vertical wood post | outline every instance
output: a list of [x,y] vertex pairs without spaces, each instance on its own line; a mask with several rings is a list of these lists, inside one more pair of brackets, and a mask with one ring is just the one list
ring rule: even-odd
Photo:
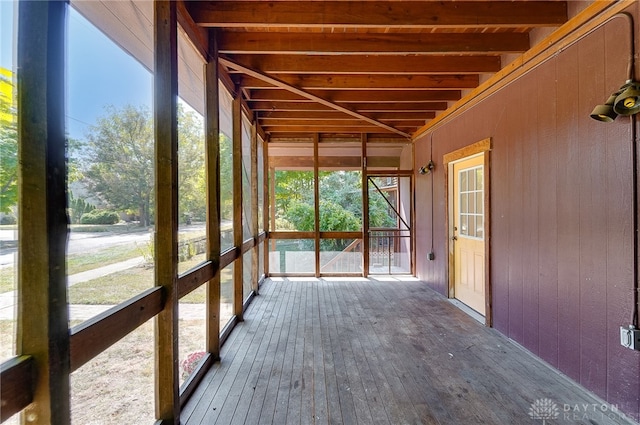
[[263,225],[267,238],[265,241],[263,250],[264,272],[267,277],[269,274],[269,238],[268,238],[270,226],[269,221],[269,202],[270,198],[269,193],[269,187],[270,175],[268,165],[268,135],[267,139],[263,141],[262,145],[263,151]]
[[363,277],[367,277],[369,273],[369,214],[368,207],[369,203],[368,190],[367,157],[367,143],[368,137],[366,133],[361,134],[362,154],[362,206],[363,215],[362,220],[363,225],[362,228],[363,252]]
[[34,386],[34,400],[23,412],[23,423],[46,424],[66,424],[70,422],[70,390],[69,377],[70,365],[69,332],[66,279],[66,247],[68,227],[66,208],[65,103],[65,36],[67,1],[39,2],[24,2],[19,3],[18,42],[18,83],[19,191],[20,202],[19,213],[18,292],[17,333],[17,354],[28,354],[34,356],[37,372],[36,382],[25,384]]
[[251,129],[251,174],[250,178],[251,182],[251,217],[250,228],[253,239],[256,243],[251,252],[251,263],[252,267],[251,272],[251,279],[252,289],[257,295],[259,291],[259,285],[258,281],[259,277],[259,273],[258,269],[259,265],[259,247],[257,243],[258,239],[258,176],[257,133],[257,121],[254,120]]
[[314,208],[315,212],[314,217],[314,229],[315,233],[314,237],[315,253],[315,276],[320,277],[320,227],[319,184],[319,172],[318,167],[319,161],[318,157],[319,153],[319,134],[315,133],[313,136],[314,162],[314,174],[313,178],[314,182]]
[[220,358],[220,299],[221,295],[220,282],[220,252],[221,248],[220,219],[220,131],[219,108],[219,85],[217,35],[215,29],[209,29],[209,57],[205,69],[205,84],[206,156],[207,196],[207,220],[206,224],[208,260],[214,264],[214,277],[207,283],[206,308],[207,321],[206,342],[207,350],[216,361]]
[[177,65],[177,22],[176,3],[168,0],[156,0],[154,4],[154,98],[155,164],[155,184],[156,206],[155,229],[155,285],[164,287],[165,305],[162,311],[156,317],[155,326],[156,356],[155,360],[156,406],[156,416],[165,424],[178,424],[180,411],[178,369],[178,317],[177,270],[178,200],[177,188],[178,174],[177,153],[178,149],[177,122],[178,72]]
[[[276,206],[275,197],[276,175],[276,171],[274,167],[269,167],[269,197],[269,214],[270,220],[268,224],[270,227],[267,229],[270,231],[276,231]],[[275,252],[277,242],[275,239],[271,239],[271,250]],[[280,273],[280,270],[275,271]],[[266,269],[270,271],[272,270]],[[282,267],[282,265],[279,266]]]
[[242,253],[243,235],[242,210],[243,210],[242,183],[242,93],[240,87],[237,87],[232,105],[233,161],[233,211],[234,245],[239,254],[234,266],[234,295],[233,306],[234,314],[239,322],[243,320],[243,257]]

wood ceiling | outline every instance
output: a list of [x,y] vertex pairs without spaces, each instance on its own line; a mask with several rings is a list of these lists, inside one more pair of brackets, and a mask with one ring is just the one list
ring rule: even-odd
[[221,63],[240,89],[263,130],[273,135],[316,133],[346,134],[355,133],[384,133],[408,138],[418,129],[504,65],[503,55],[523,53],[530,48],[530,30],[540,27],[557,27],[568,21],[566,1],[264,1],[186,1],[187,11],[198,26],[216,30]]

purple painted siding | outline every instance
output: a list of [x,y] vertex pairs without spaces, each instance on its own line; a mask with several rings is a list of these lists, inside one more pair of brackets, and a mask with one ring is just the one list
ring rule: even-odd
[[[633,264],[631,131],[629,118],[620,117],[611,125],[589,119],[592,108],[601,103],[625,81],[628,52],[628,26],[618,19],[597,30],[454,119],[416,142],[415,157],[417,167],[428,162],[430,142],[433,136],[433,158],[438,166],[433,176],[416,176],[416,210],[425,212],[416,224],[417,274],[439,292],[447,294],[446,212],[443,155],[488,137],[492,137],[491,168],[491,276],[494,327],[573,379],[635,418],[640,420],[640,354],[619,346],[618,327],[631,321]],[[428,216],[431,209],[431,177],[434,181],[434,231]],[[427,260],[432,235],[435,241],[436,261]]]

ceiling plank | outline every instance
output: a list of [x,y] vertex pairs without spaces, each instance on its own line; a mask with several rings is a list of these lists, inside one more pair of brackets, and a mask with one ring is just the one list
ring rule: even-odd
[[[259,115],[260,121],[266,123],[270,120],[278,119],[297,120],[321,120],[330,119],[334,120],[349,119],[353,119],[349,115],[336,111],[265,111]],[[379,120],[424,120],[436,117],[434,112],[421,112],[388,112],[369,114],[370,117]]]
[[[311,126],[334,127],[358,127],[367,125],[361,120],[355,119],[351,118],[352,119],[321,119],[317,120],[313,119],[300,119],[298,120],[261,118],[261,123],[265,129],[274,126],[287,125],[293,127],[306,127]],[[424,123],[417,124],[417,126],[423,125]]]
[[262,122],[268,122],[268,120],[280,119],[295,120],[324,120],[328,119],[335,120],[352,120],[353,117],[342,112],[332,110],[330,111],[265,111],[258,116]]
[[[354,110],[361,112],[380,112],[391,111],[402,112],[425,111],[444,111],[448,106],[446,102],[401,103],[376,103],[352,103],[348,106]],[[248,101],[249,106],[252,110],[257,112],[264,111],[327,111],[331,108],[319,104],[308,102],[276,101]]]
[[[313,135],[306,132],[284,132],[284,133],[270,132],[269,145],[288,143],[308,143],[312,148],[313,140]],[[325,132],[319,132],[320,136],[320,143],[342,143],[347,140],[353,143],[360,144],[360,135],[355,133],[336,133],[323,131]],[[370,143],[375,142],[379,144],[383,143],[388,144],[395,143],[403,145],[408,144],[406,139],[390,133],[368,132],[369,140]]]
[[267,111],[332,111],[334,110],[324,105],[310,102],[278,101],[249,101],[248,103],[251,109],[256,112]]
[[307,33],[239,32],[220,31],[219,36],[219,52],[228,54],[232,53],[299,54],[312,54],[316,53],[331,54],[349,53],[354,54],[389,54],[398,55],[439,53],[453,54],[476,53],[520,53],[529,49],[529,33],[421,33],[417,34],[395,33],[390,34],[370,33]]
[[[461,98],[461,90],[434,90],[412,91],[382,91],[378,90],[362,91],[345,91],[333,90],[331,91],[314,91],[310,93],[327,99],[335,103],[366,102],[396,103],[401,102],[413,103],[418,102],[447,101],[455,101]],[[281,101],[303,101],[308,99],[300,95],[284,90],[267,89],[265,90],[250,90],[250,100]]]
[[[290,132],[299,133],[303,132],[320,133],[330,133],[334,134],[339,133],[382,133],[386,130],[372,126],[368,126],[364,125],[358,126],[334,127],[318,126],[294,127],[287,125],[282,126],[265,126],[264,128],[265,132],[270,133],[276,132],[277,133],[286,133]],[[395,133],[387,129],[387,133]]]
[[364,115],[358,113],[327,99],[311,93],[289,85],[274,78],[255,70],[241,66],[232,62],[227,59],[220,58],[219,62],[224,65],[242,72],[253,77],[261,79],[271,84],[276,85],[289,92],[316,102],[348,114],[354,117],[362,120],[388,131],[407,137],[409,137],[409,134],[383,123],[372,119]]
[[272,28],[283,28],[297,26],[324,28],[330,27],[401,28],[430,28],[448,26],[482,27],[491,26],[509,27],[532,26],[559,26],[567,20],[567,4],[563,1],[539,1],[517,2],[491,1],[432,2],[414,1],[393,2],[383,1],[298,1],[292,2],[238,1],[216,1],[202,2],[189,2],[192,15],[199,25],[214,27],[237,27],[258,26]]
[[[265,128],[276,126],[304,127],[313,126],[321,126],[328,129],[332,127],[356,127],[363,126],[364,123],[360,120],[354,119],[284,119],[268,118],[260,118],[261,125]],[[388,123],[394,127],[419,127],[425,124],[425,118],[413,120],[402,120]]]
[[349,106],[353,109],[362,112],[381,112],[392,111],[401,112],[424,111],[442,111],[446,110],[448,106],[447,102],[427,102],[413,103],[409,102],[405,103],[383,103],[378,102],[374,103],[350,103]]
[[501,59],[499,55],[476,56],[467,55],[461,56],[434,55],[424,56],[395,56],[391,58],[387,55],[366,56],[358,55],[309,55],[302,58],[298,55],[240,55],[232,55],[230,59],[247,67],[259,70],[266,73],[284,74],[289,73],[299,74],[312,73],[345,74],[370,74],[420,75],[436,73],[440,74],[493,73],[501,70]]
[[[306,90],[317,89],[333,90],[338,89],[363,90],[416,90],[439,89],[472,89],[479,85],[479,75],[418,75],[414,76],[402,75],[290,75],[286,74],[278,75],[269,74],[273,77],[292,86],[298,87]],[[236,82],[244,88],[268,88],[275,87],[259,78],[243,75],[236,78]]]

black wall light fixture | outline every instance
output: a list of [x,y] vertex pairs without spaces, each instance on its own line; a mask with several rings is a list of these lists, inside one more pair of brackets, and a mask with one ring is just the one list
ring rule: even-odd
[[423,166],[419,169],[419,173],[423,175],[430,174],[435,168],[435,164],[431,159],[427,164]]
[[617,91],[611,94],[605,104],[596,106],[590,115],[593,119],[604,122],[611,122],[615,120],[618,115],[628,116],[637,114],[640,110],[640,82],[634,81],[635,55],[634,28],[633,17],[627,13],[622,13],[613,17],[625,17],[629,23],[630,31],[630,52],[628,68],[628,78],[624,85]]

